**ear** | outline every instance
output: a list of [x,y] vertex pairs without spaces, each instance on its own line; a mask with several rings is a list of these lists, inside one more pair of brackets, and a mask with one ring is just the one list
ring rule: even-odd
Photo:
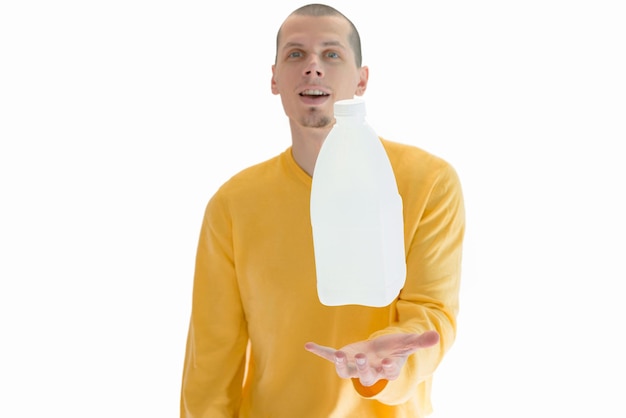
[[272,65],[272,69],[271,88],[272,94],[277,95],[279,94],[279,92],[276,81],[276,70],[275,65]]
[[369,70],[367,66],[364,66],[359,69],[359,81],[356,88],[355,95],[360,96],[364,95],[365,91],[366,91],[369,75]]

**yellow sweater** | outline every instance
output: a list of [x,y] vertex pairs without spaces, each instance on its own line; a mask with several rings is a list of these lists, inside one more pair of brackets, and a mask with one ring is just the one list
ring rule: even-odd
[[[431,412],[430,394],[431,376],[455,339],[464,223],[464,208],[460,182],[454,169],[446,162],[417,148],[382,140],[394,170],[404,207],[405,243],[407,262],[407,281],[397,300],[385,308],[355,306],[328,307],[321,304],[317,296],[309,207],[311,177],[296,164],[289,149],[276,157],[242,171],[225,183],[209,201],[200,233],[195,270],[192,310],[182,383],[181,418],[249,417],[254,418],[315,418],[422,417]],[[410,356],[399,379],[364,389],[357,381],[338,378],[333,364],[306,351],[303,345],[309,341],[336,348],[382,334],[397,332],[421,333],[427,330],[437,330],[440,335],[440,343]]]

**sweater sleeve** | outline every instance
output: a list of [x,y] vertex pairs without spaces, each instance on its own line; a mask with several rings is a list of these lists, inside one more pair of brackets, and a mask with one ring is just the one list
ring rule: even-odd
[[392,333],[422,333],[429,330],[438,331],[441,341],[435,346],[420,350],[409,356],[398,379],[390,382],[383,381],[371,388],[362,387],[357,379],[353,381],[356,390],[363,396],[390,405],[403,403],[420,390],[428,390],[430,382],[427,382],[454,341],[456,333],[456,319],[459,303],[462,245],[465,227],[464,204],[460,182],[456,173],[452,167],[444,163],[438,172],[430,188],[422,214],[410,213],[404,218],[408,229],[407,276],[405,285],[399,296],[392,313],[395,317],[389,327],[372,334],[370,338]]
[[248,335],[235,272],[231,220],[226,202],[217,193],[210,201],[205,212],[200,234],[196,257],[191,315],[183,373],[180,405],[180,418],[215,418],[236,416],[240,403]]

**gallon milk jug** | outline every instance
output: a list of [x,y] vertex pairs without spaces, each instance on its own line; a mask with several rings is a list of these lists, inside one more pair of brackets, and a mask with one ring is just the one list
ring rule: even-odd
[[310,202],[310,210],[317,281],[318,296],[321,303],[328,306],[355,304],[376,307],[386,306],[394,300],[403,286],[406,278],[402,202],[388,156],[378,136],[366,121],[365,103],[360,99],[336,101],[334,108],[336,122],[322,146],[314,169]]

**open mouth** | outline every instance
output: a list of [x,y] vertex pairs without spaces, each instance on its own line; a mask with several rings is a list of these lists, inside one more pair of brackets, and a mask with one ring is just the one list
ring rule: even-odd
[[305,90],[298,94],[302,97],[309,97],[313,98],[326,97],[330,95],[322,90],[310,89],[309,90]]

